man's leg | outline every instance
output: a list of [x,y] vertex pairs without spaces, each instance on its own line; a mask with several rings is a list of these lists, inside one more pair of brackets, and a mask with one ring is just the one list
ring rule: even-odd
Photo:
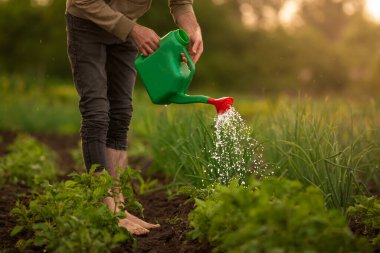
[[[107,63],[106,67],[108,79],[108,97],[110,104],[110,121],[107,136],[107,147],[106,151],[110,174],[118,179],[118,169],[125,169],[127,166],[127,135],[132,115],[132,96],[136,75],[136,71],[134,67],[134,60],[138,51],[130,37],[126,42],[114,44],[107,47]],[[151,224],[146,222],[127,212],[127,221],[137,224],[146,229],[160,226],[157,224]],[[124,203],[124,198],[121,192],[115,202],[117,206],[119,202]]]
[[[120,168],[125,169],[127,165],[127,152],[122,150],[117,150],[110,148],[106,148],[107,159],[110,170],[110,174],[116,178],[120,177],[117,171]],[[113,189],[115,197],[114,201],[108,198],[107,203],[110,207],[116,211],[118,211],[121,209],[117,206],[122,206],[125,200],[123,195],[120,191],[120,189]],[[148,223],[142,220],[126,211],[126,215],[127,215],[126,219],[130,222],[134,223],[146,229],[161,227],[159,224],[154,224]]]
[[68,14],[67,19],[68,53],[72,69],[73,77],[76,88],[80,97],[79,106],[82,118],[81,132],[83,156],[87,171],[91,168],[92,165],[97,164],[97,172],[107,167],[105,150],[106,146],[106,138],[109,120],[108,112],[109,110],[109,104],[107,96],[107,79],[105,67],[106,63],[106,47],[102,36],[104,32],[94,24],[89,21],[72,16]]
[[[106,154],[108,166],[108,170],[111,176],[115,177],[117,179],[120,177],[117,171],[119,167],[124,169],[127,165],[127,155],[126,151],[121,150],[117,150],[109,148],[106,148]],[[114,188],[116,189],[111,189],[113,197],[107,197],[104,201],[108,206],[109,208],[115,212],[119,212],[121,207],[124,203],[124,199],[122,194],[118,188]],[[119,226],[125,227],[129,231],[134,234],[145,234],[149,232],[148,227],[145,227],[135,222],[131,219],[127,212],[127,218],[119,220]]]
[[[114,164],[119,163],[124,157],[117,157],[117,161],[110,166],[107,162],[106,148],[107,130],[109,126],[109,103],[107,95],[107,76],[105,67],[107,57],[106,44],[115,39],[91,22],[67,14],[68,55],[72,68],[74,81],[80,98],[79,106],[82,117],[81,133],[83,152],[83,158],[88,172],[92,165],[97,164],[97,171],[110,167],[115,168]],[[133,234],[143,234],[150,231],[129,220],[121,219],[118,224]],[[115,203],[112,198],[106,198],[105,201],[112,211],[116,208]],[[115,162],[111,158],[109,162]]]

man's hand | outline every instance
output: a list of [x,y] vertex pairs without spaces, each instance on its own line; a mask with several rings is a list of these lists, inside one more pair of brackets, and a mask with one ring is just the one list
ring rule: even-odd
[[160,38],[153,30],[143,26],[136,24],[132,29],[130,33],[130,34],[132,38],[135,42],[137,47],[141,54],[145,56],[147,56],[151,54],[158,49],[159,45]]
[[184,14],[177,18],[177,20],[178,26],[186,31],[190,38],[190,41],[188,50],[191,57],[195,65],[200,57],[203,52],[203,41],[200,27],[197,22],[195,15],[193,13],[189,12]]
[[200,28],[199,25],[196,29],[188,32],[190,38],[189,49],[188,47],[189,53],[195,65],[203,52],[203,42]]

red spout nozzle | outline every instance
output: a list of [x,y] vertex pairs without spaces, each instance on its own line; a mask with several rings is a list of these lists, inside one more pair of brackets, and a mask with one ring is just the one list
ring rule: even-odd
[[235,100],[231,97],[224,97],[217,99],[209,98],[207,102],[214,105],[216,109],[218,114],[222,114],[230,109],[234,101]]

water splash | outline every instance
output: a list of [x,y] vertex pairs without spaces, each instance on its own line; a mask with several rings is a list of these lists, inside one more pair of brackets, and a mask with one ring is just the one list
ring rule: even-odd
[[268,175],[267,167],[263,161],[263,147],[257,140],[252,138],[251,134],[252,132],[249,126],[244,121],[239,113],[232,107],[228,111],[215,117],[215,142],[212,149],[208,150],[210,159],[207,167],[204,172],[205,172],[210,181],[228,185],[233,178],[238,178],[242,185],[246,185],[248,177],[253,174],[258,177],[260,177]]

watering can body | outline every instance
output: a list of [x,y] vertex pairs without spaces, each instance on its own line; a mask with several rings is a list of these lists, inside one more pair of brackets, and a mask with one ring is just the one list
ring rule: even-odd
[[[161,38],[159,48],[152,54],[146,57],[140,55],[136,58],[135,63],[136,69],[139,74],[152,102],[156,104],[164,104],[177,103],[181,104],[190,103],[207,103],[209,98],[208,96],[196,95],[190,96],[186,94],[195,72],[195,67],[193,62],[187,51],[187,46],[189,42],[189,38],[185,31],[179,29],[168,33],[168,34]],[[187,64],[182,61],[181,53],[187,58]]]
[[[217,99],[201,95],[188,95],[186,94],[195,72],[195,67],[193,62],[187,51],[187,47],[190,40],[188,36],[184,30],[178,29],[169,33],[161,38],[158,49],[153,53],[147,57],[140,55],[136,58],[135,63],[136,70],[139,74],[152,102],[156,104],[162,104],[167,105],[173,103],[179,104],[198,103],[206,103],[214,105],[218,114],[222,114],[231,108],[234,99],[231,97],[225,97]],[[183,62],[181,53],[187,58],[187,63]]]

